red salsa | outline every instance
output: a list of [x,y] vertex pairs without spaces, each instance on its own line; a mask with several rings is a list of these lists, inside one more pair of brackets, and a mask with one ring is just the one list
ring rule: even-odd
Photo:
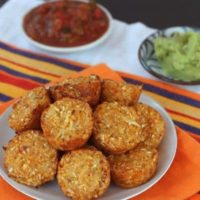
[[34,40],[47,45],[59,47],[70,47],[82,45],[89,43],[98,39],[105,33],[108,28],[109,22],[108,18],[103,10],[95,4],[81,2],[75,1],[63,0],[65,1],[58,1],[46,3],[39,6],[30,11],[24,18],[24,29],[29,36]]

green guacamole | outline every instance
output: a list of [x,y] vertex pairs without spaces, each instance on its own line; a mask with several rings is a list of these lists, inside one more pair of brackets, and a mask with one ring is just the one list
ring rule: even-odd
[[181,34],[177,33],[171,37],[169,38],[160,37],[154,40],[155,52],[156,56],[160,63],[160,64],[165,72],[172,77],[178,79],[187,81],[196,80],[200,80],[200,34],[193,32],[189,32]]

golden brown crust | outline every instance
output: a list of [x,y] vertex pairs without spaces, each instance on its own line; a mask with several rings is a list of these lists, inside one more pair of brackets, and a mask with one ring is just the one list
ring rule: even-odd
[[17,103],[13,105],[13,110],[10,116],[9,117],[9,124],[11,128],[18,132],[24,131],[30,129],[39,129],[40,127],[40,117],[44,109],[48,107],[51,102],[50,97],[49,99],[48,91],[43,87],[38,87],[28,92],[28,93],[21,97]]
[[75,200],[87,200],[94,199],[104,194],[104,193],[109,186],[110,182],[110,167],[108,162],[104,155],[99,151],[94,148],[88,148],[75,150],[65,154],[62,158],[59,164],[57,178],[59,184],[63,192],[66,196],[70,197]]
[[138,120],[138,117],[134,109],[135,108],[123,106],[116,102],[112,103],[104,102],[103,104],[99,105],[94,113],[94,119],[93,140],[97,147],[103,150],[107,153],[112,154],[120,154],[125,152],[133,148],[142,141],[146,140],[146,135],[141,133],[141,126]]
[[139,145],[139,146],[132,150],[124,154],[118,155],[109,155],[108,159],[110,163],[111,171],[111,176],[114,183],[122,187],[126,188],[130,188],[138,186],[145,183],[154,176],[154,175],[156,171],[158,159],[158,151],[155,149],[150,148],[145,146]]
[[101,97],[102,101],[112,102],[116,102],[115,101],[121,104],[122,105],[129,106],[133,105],[138,102],[140,95],[142,91],[142,86],[140,85],[134,85],[126,83],[119,83],[112,80],[103,80],[102,85],[102,92]]
[[92,106],[95,106],[99,101],[101,89],[101,83],[100,78],[96,75],[91,75],[87,77],[80,77],[71,79],[71,78],[66,79],[60,83],[50,88],[50,92],[52,97],[55,101],[63,98],[64,97],[68,97],[72,98],[79,99],[88,103]]
[[6,149],[5,154],[4,165],[9,177],[20,183],[30,186],[37,187],[41,185],[54,179],[57,169],[57,151],[51,147],[43,136],[41,131],[33,130],[28,130],[30,131],[20,132],[22,133],[17,135],[11,140],[10,140]]
[[50,144],[55,148],[59,150],[72,150],[80,147],[84,145],[88,140],[92,133],[93,123],[92,111],[88,103],[76,99],[66,98],[61,99],[63,100],[59,100],[49,106],[43,113],[41,119],[41,126],[45,136]]
[[[9,118],[9,126],[21,134],[15,136],[8,144],[5,155],[4,165],[7,172],[10,177],[20,183],[30,186],[37,187],[49,181],[53,180],[57,171],[58,161],[60,159],[57,177],[59,185],[65,195],[75,200],[86,200],[95,199],[104,194],[109,186],[111,175],[114,182],[118,185],[125,188],[131,188],[143,184],[153,177],[157,168],[158,156],[157,148],[163,138],[165,131],[165,123],[160,114],[155,110],[149,106],[138,102],[142,90],[142,86],[116,82],[112,80],[105,80],[101,81],[97,75],[92,75],[88,77],[68,78],[47,90],[43,87],[36,88],[29,92],[18,101],[13,107],[13,111]],[[51,97],[55,103],[51,104]],[[58,155],[57,150],[61,150]],[[43,132],[38,130],[42,128]],[[107,156],[108,160],[104,157]]]
[[161,142],[164,136],[166,128],[165,122],[158,111],[147,105],[142,103],[139,103],[135,105],[135,108],[137,113],[140,118],[140,122],[142,123],[143,129],[143,134],[144,132],[147,136],[146,141],[145,139],[144,144],[148,146],[153,148],[157,148]]

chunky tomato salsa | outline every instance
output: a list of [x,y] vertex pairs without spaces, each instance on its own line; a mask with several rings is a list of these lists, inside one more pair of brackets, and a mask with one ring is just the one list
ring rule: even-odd
[[24,18],[24,29],[29,36],[34,40],[47,45],[59,47],[70,47],[82,45],[89,43],[98,39],[105,33],[108,28],[109,22],[108,18],[102,9],[95,4],[76,1],[63,0],[65,1],[58,1],[46,3],[39,6],[30,11]]

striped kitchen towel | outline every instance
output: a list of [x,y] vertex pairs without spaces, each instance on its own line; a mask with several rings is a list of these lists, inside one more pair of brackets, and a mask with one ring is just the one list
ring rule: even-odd
[[[181,199],[195,200],[199,199],[199,195],[197,193],[200,188],[200,184],[199,180],[200,176],[200,144],[188,135],[188,133],[199,140],[200,134],[200,95],[172,86],[168,84],[155,81],[141,77],[120,72],[114,72],[105,65],[101,64],[95,67],[88,67],[90,66],[70,61],[62,60],[42,55],[37,54],[16,48],[4,43],[0,42],[0,99],[1,103],[0,108],[0,114],[11,103],[9,100],[20,96],[26,91],[42,84],[58,80],[59,76],[78,76],[81,74],[87,75],[92,73],[96,73],[105,78],[110,78],[116,80],[121,80],[120,76],[126,81],[133,84],[143,84],[145,93],[159,102],[168,112],[176,125],[183,129],[177,128],[178,144],[176,156],[172,165],[164,177],[156,184],[147,191],[132,199],[133,200],[141,199],[148,200],[183,200]],[[0,199],[5,199],[10,200],[14,199],[19,200],[30,200],[32,199],[20,193],[10,186],[0,177]],[[82,72],[77,74],[77,70]],[[88,69],[80,71],[86,68]]]

